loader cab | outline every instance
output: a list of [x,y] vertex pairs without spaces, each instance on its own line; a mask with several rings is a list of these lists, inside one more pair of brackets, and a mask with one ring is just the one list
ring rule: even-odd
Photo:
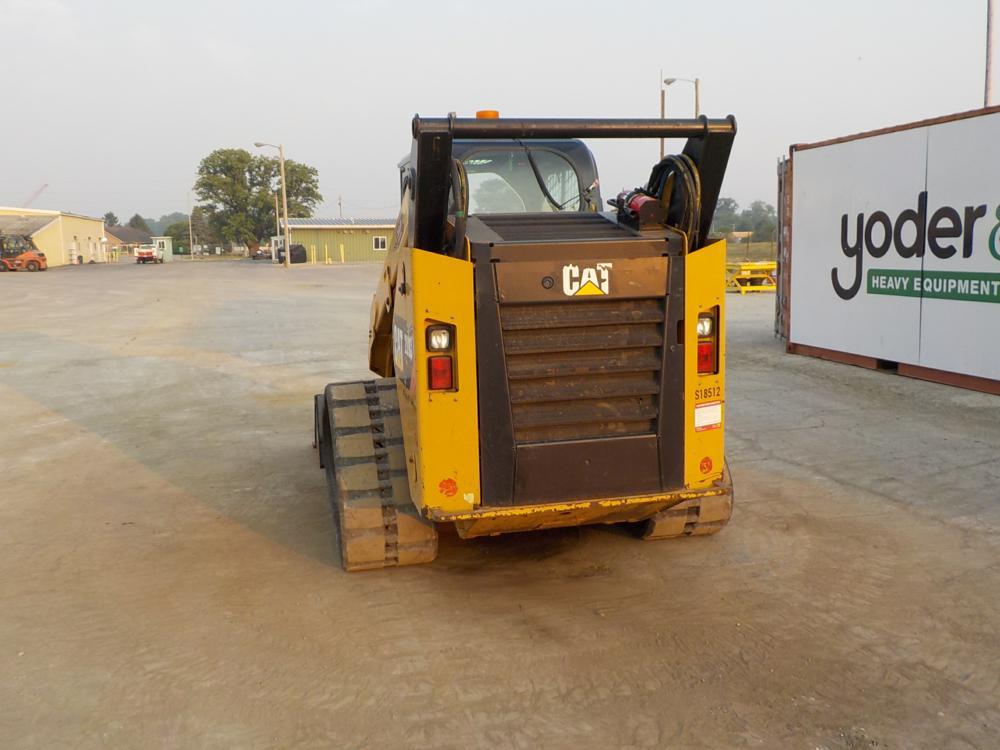
[[[463,163],[469,184],[469,215],[574,212],[596,212],[601,210],[602,202],[596,164],[590,150],[582,141],[574,139],[522,141],[511,140],[456,140],[453,144],[453,156]],[[411,158],[407,157],[399,163],[401,192],[405,188],[406,177],[411,167]],[[454,205],[449,205],[449,213],[454,213]]]
[[16,258],[35,249],[33,244],[29,237],[21,235],[0,235],[0,257],[12,259]]

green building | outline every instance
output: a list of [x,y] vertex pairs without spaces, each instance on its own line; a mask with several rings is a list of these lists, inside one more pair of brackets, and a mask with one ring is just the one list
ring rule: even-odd
[[395,220],[380,218],[339,218],[333,219],[311,218],[289,218],[289,224],[291,245],[300,244],[306,248],[308,263],[343,263],[380,262],[384,259],[389,242],[394,232]]

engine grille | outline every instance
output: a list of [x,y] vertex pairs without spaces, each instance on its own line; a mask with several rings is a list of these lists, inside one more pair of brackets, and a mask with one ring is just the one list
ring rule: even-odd
[[657,433],[665,306],[663,298],[632,300],[606,300],[532,304],[506,304],[500,312],[515,440],[517,444]]

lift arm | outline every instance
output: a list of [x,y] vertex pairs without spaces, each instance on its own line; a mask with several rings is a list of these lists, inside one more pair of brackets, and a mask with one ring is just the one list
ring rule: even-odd
[[699,237],[707,239],[736,131],[735,118],[711,119],[704,116],[696,119],[531,119],[509,118],[486,119],[472,118],[421,118],[418,114],[412,121],[413,145],[410,159],[416,175],[414,197],[414,247],[438,252],[444,249],[453,139],[508,139],[599,138],[635,139],[687,138],[684,154],[692,159],[700,174],[702,201]]

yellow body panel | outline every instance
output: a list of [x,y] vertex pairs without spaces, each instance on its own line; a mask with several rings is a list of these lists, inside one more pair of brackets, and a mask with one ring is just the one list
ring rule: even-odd
[[[725,284],[726,242],[721,240],[686,256],[685,282],[685,459],[685,487],[690,488],[709,487],[721,479],[724,466],[724,444],[723,433],[725,410]],[[699,313],[718,307],[717,326],[718,374],[699,375],[697,371],[697,323]],[[719,422],[709,427],[696,427],[696,411],[702,414],[714,413],[718,403]]]
[[[685,500],[732,492],[723,477],[724,461],[723,418],[724,414],[725,327],[725,243],[721,241],[687,256],[685,287],[685,419],[685,487],[665,493],[530,505],[481,507],[473,268],[470,261],[404,247],[399,249],[394,266],[393,351],[411,498],[422,515],[437,522],[455,522],[463,537],[551,527],[641,520]],[[455,390],[436,392],[428,389],[426,327],[435,323],[447,323],[455,328]],[[697,319],[700,312],[718,309],[718,374],[697,374]],[[719,420],[708,428],[695,426],[696,409],[718,404]]]
[[[467,511],[480,505],[479,445],[473,266],[466,260],[403,247],[400,253],[393,316],[393,350],[411,498],[422,514]],[[433,322],[454,326],[454,389],[449,391],[430,391],[428,385],[428,358],[425,330]]]

